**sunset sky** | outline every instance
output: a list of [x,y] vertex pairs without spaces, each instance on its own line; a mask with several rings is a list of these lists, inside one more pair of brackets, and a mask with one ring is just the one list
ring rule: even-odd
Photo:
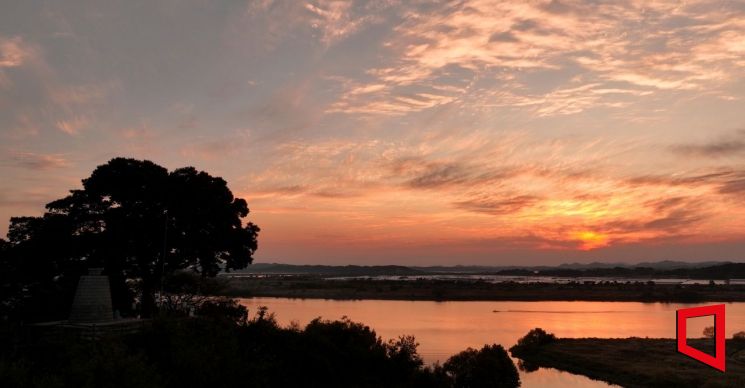
[[97,166],[118,155],[152,160],[171,169],[191,165],[225,178],[235,194],[248,200],[252,220],[261,227],[258,262],[345,264],[557,264],[561,262],[679,260],[741,260],[745,258],[745,4],[741,1],[475,1],[438,3],[414,1],[169,1],[100,1],[18,1],[3,5],[0,12],[0,235],[5,235],[10,216],[42,214],[44,204],[65,195]]

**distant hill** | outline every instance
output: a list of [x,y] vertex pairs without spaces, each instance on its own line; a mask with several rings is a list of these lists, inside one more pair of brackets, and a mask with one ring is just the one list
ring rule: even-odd
[[275,263],[255,263],[242,270],[232,273],[261,274],[278,274],[338,276],[414,276],[452,274],[456,275],[473,274],[484,274],[523,276],[533,276],[537,275],[567,277],[593,276],[604,277],[664,277],[719,278],[745,278],[745,263],[737,263],[713,261],[693,263],[667,260],[658,262],[643,262],[636,264],[614,263],[569,263],[556,266],[469,266],[465,265],[447,266],[424,266],[376,265],[369,266],[349,265],[342,266],[326,265],[299,265]]
[[363,266],[351,265],[341,266],[319,265],[299,265],[272,263],[255,263],[242,270],[231,272],[235,273],[262,274],[301,274],[316,275],[339,276],[379,276],[383,275],[396,276],[405,276],[422,275],[424,272],[404,266],[391,265],[371,266]]

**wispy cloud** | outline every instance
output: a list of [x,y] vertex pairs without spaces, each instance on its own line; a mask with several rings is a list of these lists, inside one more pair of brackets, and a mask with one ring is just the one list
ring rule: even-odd
[[[745,58],[741,36],[745,34],[745,22],[732,16],[736,9],[717,8],[702,0],[683,4],[626,1],[614,3],[560,2],[510,2],[478,0],[434,5],[425,8],[409,7],[401,24],[395,26],[395,36],[383,44],[382,50],[390,54],[386,64],[369,69],[370,83],[352,86],[329,111],[336,112],[399,115],[431,108],[438,105],[457,102],[466,89],[471,94],[479,92],[481,80],[487,78],[503,79],[499,93],[484,94],[478,105],[535,108],[539,115],[575,114],[594,107],[623,108],[630,104],[620,96],[650,97],[665,91],[698,91],[719,89],[722,96],[728,95],[724,88],[726,82],[736,80],[740,64]],[[566,80],[563,86],[542,94],[532,93],[520,78],[543,71],[560,71],[570,65],[578,67],[581,77]],[[413,89],[429,89],[426,102],[409,104]],[[442,93],[438,87],[453,86],[457,92]],[[369,88],[376,93],[358,93]]]
[[421,158],[403,158],[392,162],[391,169],[396,175],[405,179],[405,186],[416,189],[436,189],[455,186],[474,188],[480,185],[511,177],[518,173],[514,168],[504,167],[489,167],[461,162],[430,161]]
[[80,116],[78,117],[74,117],[70,119],[60,120],[57,121],[56,125],[59,130],[69,135],[76,135],[80,133],[80,131],[89,126],[89,120],[84,116]]
[[739,130],[736,134],[725,137],[718,140],[697,144],[682,144],[671,146],[672,151],[683,156],[692,157],[719,158],[729,156],[740,155],[745,156],[745,130]]
[[473,212],[482,213],[493,215],[506,215],[515,213],[538,202],[540,198],[528,195],[523,195],[514,197],[496,198],[484,197],[455,202],[454,205],[459,208]]
[[745,171],[741,171],[735,174],[728,179],[721,183],[719,190],[721,193],[728,194],[733,194],[739,196],[745,191]]
[[185,146],[181,149],[181,154],[190,159],[213,160],[225,158],[234,153],[239,151],[247,145],[250,138],[250,131],[236,131],[229,135],[218,137],[213,137],[196,139],[193,143]]
[[0,36],[0,68],[8,68],[22,66],[30,57],[34,55],[34,49],[26,44],[21,37],[16,36],[14,37],[6,37]]
[[305,7],[313,16],[311,19],[311,26],[321,33],[321,40],[324,44],[329,45],[334,43],[357,31],[363,26],[379,20],[376,16],[366,12],[371,10],[378,11],[382,8],[388,6],[387,2],[371,2],[366,4],[362,12],[352,13],[355,2],[336,0],[317,0],[317,1],[306,3]]
[[67,109],[73,109],[87,106],[100,104],[113,93],[117,90],[121,88],[121,83],[118,81],[111,81],[99,82],[95,83],[74,85],[69,85],[54,83],[50,84],[49,91],[49,97],[54,103]]
[[70,162],[63,155],[55,154],[40,154],[28,152],[12,152],[7,158],[4,164],[10,166],[33,170],[47,170],[59,168],[64,168],[70,166]]

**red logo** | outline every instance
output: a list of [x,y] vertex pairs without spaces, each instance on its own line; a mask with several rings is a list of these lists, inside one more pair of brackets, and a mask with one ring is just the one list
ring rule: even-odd
[[[725,371],[725,304],[715,305],[681,309],[676,311],[677,327],[677,350],[681,353],[723,372]],[[716,348],[714,357],[708,354],[687,345],[686,322],[688,318],[704,316],[709,316],[713,315],[715,319],[715,338]]]

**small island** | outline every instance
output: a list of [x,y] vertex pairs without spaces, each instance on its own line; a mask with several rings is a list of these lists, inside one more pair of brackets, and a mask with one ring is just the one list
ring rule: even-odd
[[[627,387],[745,387],[745,339],[730,339],[726,341],[726,374],[676,352],[676,339],[631,338],[619,339],[595,338],[557,338],[540,329],[534,329],[510,349],[512,356],[520,359],[519,366],[522,370],[533,371],[540,367],[552,368]],[[705,339],[689,339],[687,344],[713,355],[714,349],[713,341]]]

